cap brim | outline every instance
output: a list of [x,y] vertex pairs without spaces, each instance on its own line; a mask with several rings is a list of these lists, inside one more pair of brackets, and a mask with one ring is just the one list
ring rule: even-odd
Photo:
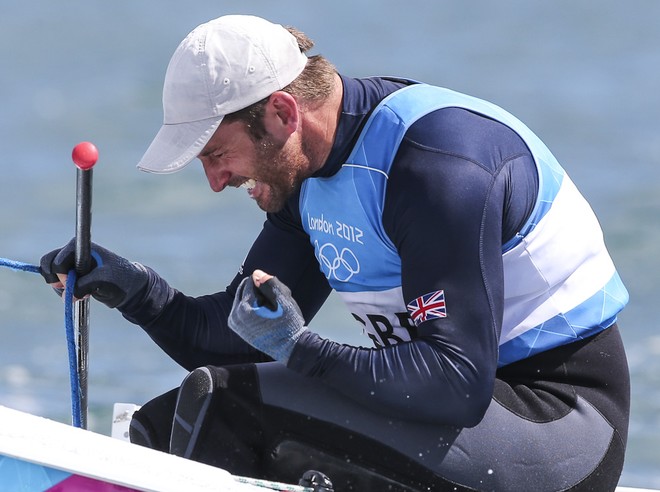
[[216,117],[188,123],[172,124],[164,124],[161,128],[138,164],[136,168],[147,172],[164,174],[178,171],[195,159],[210,139],[222,121],[223,117]]

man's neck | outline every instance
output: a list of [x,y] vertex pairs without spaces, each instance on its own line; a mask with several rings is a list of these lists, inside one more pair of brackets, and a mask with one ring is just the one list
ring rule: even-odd
[[335,74],[335,81],[333,90],[329,97],[316,105],[305,108],[302,115],[302,128],[303,147],[310,160],[310,166],[313,173],[322,168],[330,154],[335,138],[342,108],[343,90],[343,85],[339,76]]

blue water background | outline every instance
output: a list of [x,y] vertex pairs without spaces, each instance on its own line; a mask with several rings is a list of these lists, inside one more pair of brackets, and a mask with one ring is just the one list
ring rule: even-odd
[[[329,57],[342,73],[355,76],[400,75],[430,82],[491,100],[513,112],[543,138],[590,201],[602,223],[609,248],[632,298],[620,321],[632,374],[632,415],[628,453],[622,484],[660,487],[660,332],[654,310],[658,302],[660,213],[660,4],[657,0],[601,1],[538,0],[449,2],[371,0],[322,2],[247,0],[242,2],[150,0],[103,2],[93,0],[33,0],[29,2],[2,2],[0,19],[0,256],[36,264],[43,253],[65,243],[75,232],[75,169],[70,160],[71,148],[81,140],[93,140],[102,154],[94,172],[93,239],[129,258],[150,265],[181,290],[193,296],[222,289],[229,282],[262,224],[263,216],[242,190],[212,194],[198,164],[170,177],[140,174],[134,167],[161,123],[161,88],[167,61],[180,40],[197,24],[226,13],[254,13],[304,30],[316,41],[315,51]],[[35,274],[0,270],[0,404],[66,422],[71,418],[62,304]],[[111,404],[116,401],[141,403],[177,385],[186,373],[163,354],[144,333],[101,304],[91,304],[90,385],[90,429],[109,434]],[[356,343],[365,340],[334,297],[312,325],[318,332]]]

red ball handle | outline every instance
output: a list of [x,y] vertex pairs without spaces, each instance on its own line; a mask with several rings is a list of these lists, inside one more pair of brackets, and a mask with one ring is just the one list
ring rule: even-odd
[[90,142],[82,142],[73,147],[72,156],[73,161],[78,168],[82,170],[89,170],[95,165],[98,159],[98,151],[95,145]]

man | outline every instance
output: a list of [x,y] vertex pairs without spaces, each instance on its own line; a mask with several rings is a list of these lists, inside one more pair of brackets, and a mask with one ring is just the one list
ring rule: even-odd
[[[193,299],[175,290],[153,271],[94,244],[95,268],[76,282],[75,296],[92,295],[143,328],[173,359],[192,372],[178,388],[147,403],[133,418],[130,437],[134,442],[225,468],[235,474],[291,481],[312,467],[327,474],[339,490],[614,490],[623,464],[629,412],[628,370],[616,320],[628,297],[605,247],[598,223],[590,208],[545,145],[517,119],[492,104],[442,88],[391,78],[357,79],[341,76],[323,56],[305,56],[313,43],[303,34],[252,16],[225,16],[197,27],[178,47],[170,62],[163,86],[164,124],[137,167],[153,173],[175,172],[198,157],[213,190],[243,186],[268,218],[234,280],[225,291]],[[333,288],[374,343],[372,348],[353,347],[320,338],[307,326]],[[73,264],[72,243],[41,258],[44,278],[56,288]]]

